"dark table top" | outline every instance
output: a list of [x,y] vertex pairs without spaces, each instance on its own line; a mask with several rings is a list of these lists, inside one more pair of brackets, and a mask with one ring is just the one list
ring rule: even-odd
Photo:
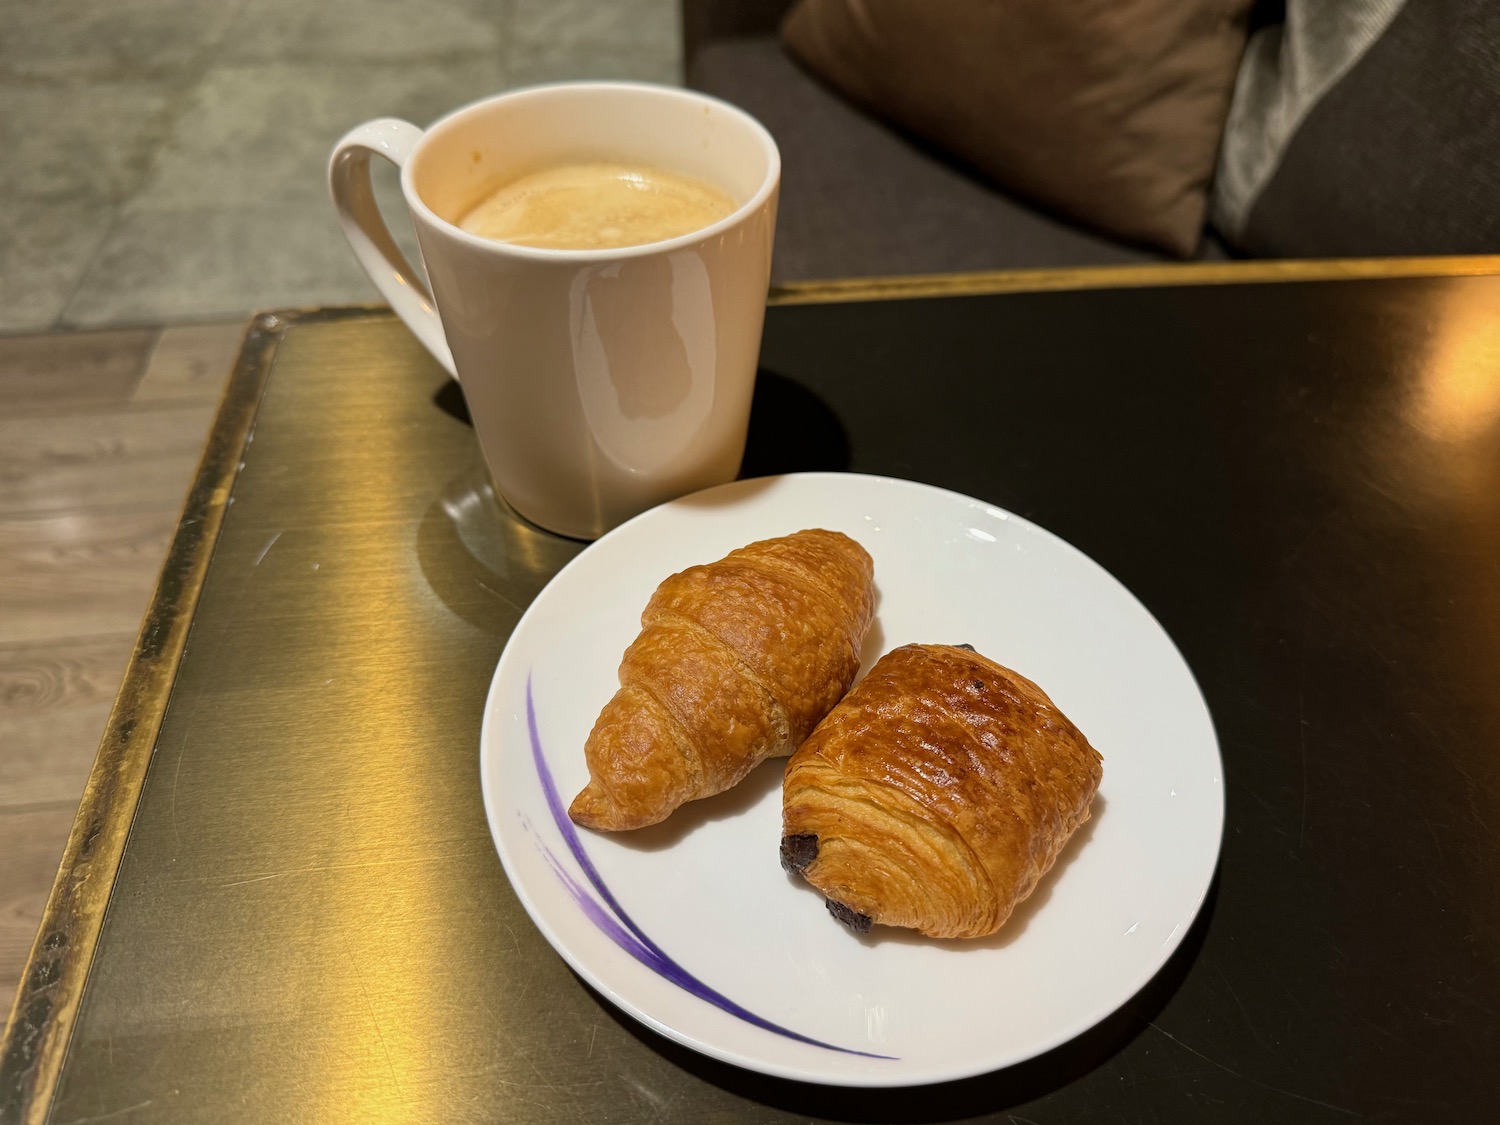
[[1126,1006],[1074,1042],[1002,1072],[928,1089],[862,1092],[772,1080],[693,1054],[622,1016],[567,970],[522,912],[493,853],[475,770],[481,709],[497,657],[526,604],[581,545],[529,529],[493,501],[456,390],[389,314],[353,312],[263,318],[235,380],[69,853],[79,892],[55,897],[6,1041],[2,1120],[237,1121],[927,1121],[1479,1119],[1500,1091],[1500,544],[1500,276],[1405,277],[959,295],[782,305],[770,309],[745,474],[841,469],[910,478],[976,496],[1034,520],[1092,556],[1140,597],[1187,657],[1209,704],[1224,754],[1227,817],[1220,868],[1196,924],[1162,973]]

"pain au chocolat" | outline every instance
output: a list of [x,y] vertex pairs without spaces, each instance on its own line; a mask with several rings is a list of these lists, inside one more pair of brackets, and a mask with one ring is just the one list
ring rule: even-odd
[[714,563],[691,567],[662,581],[643,612],[641,632],[625,653],[619,670],[619,689],[600,714],[584,747],[590,779],[568,809],[573,821],[594,829],[628,830],[659,822],[684,803],[730,789],[766,758],[791,754],[847,691],[859,670],[861,646],[874,614],[873,562],[862,546],[838,532],[814,529],[746,545]]
[[792,756],[784,776],[782,862],[823,893],[832,914],[859,933],[879,922],[942,938],[975,938],[995,933],[1050,869],[1072,833],[1087,820],[1102,774],[1102,757],[1036,684],[964,646],[912,644],[883,656]]

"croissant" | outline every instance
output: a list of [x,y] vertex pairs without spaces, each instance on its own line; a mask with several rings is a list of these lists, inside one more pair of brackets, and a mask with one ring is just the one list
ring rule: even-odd
[[584,748],[591,779],[568,809],[573,821],[595,829],[631,829],[659,822],[685,802],[719,793],[735,785],[765,758],[790,754],[847,691],[859,669],[861,645],[873,617],[873,562],[857,542],[837,532],[814,529],[748,545],[711,564],[695,566],[667,578],[655,591],[642,616],[642,631],[625,652],[619,671],[620,688],[600,713]]
[[964,646],[912,644],[884,655],[789,760],[784,777],[782,863],[824,893],[831,914],[859,933],[875,923],[912,928],[932,937],[975,938],[996,932],[1048,871],[1075,829],[1085,822],[1102,776],[1102,757],[1037,685]]

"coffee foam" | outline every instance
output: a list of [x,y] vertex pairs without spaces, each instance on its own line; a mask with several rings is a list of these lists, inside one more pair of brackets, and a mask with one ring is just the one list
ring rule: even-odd
[[734,199],[714,185],[660,168],[607,162],[565,164],[527,175],[500,188],[468,211],[457,224],[464,230],[484,238],[546,249],[611,249],[661,241],[702,229],[734,212]]

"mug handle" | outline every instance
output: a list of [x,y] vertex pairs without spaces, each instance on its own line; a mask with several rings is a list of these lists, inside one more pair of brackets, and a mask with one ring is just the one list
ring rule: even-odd
[[454,362],[427,283],[396,245],[375,202],[370,175],[370,156],[379,155],[401,169],[424,134],[418,127],[400,119],[387,118],[370,121],[351,130],[334,147],[328,169],[330,194],[343,231],[362,266],[395,312],[449,374],[457,378]]

